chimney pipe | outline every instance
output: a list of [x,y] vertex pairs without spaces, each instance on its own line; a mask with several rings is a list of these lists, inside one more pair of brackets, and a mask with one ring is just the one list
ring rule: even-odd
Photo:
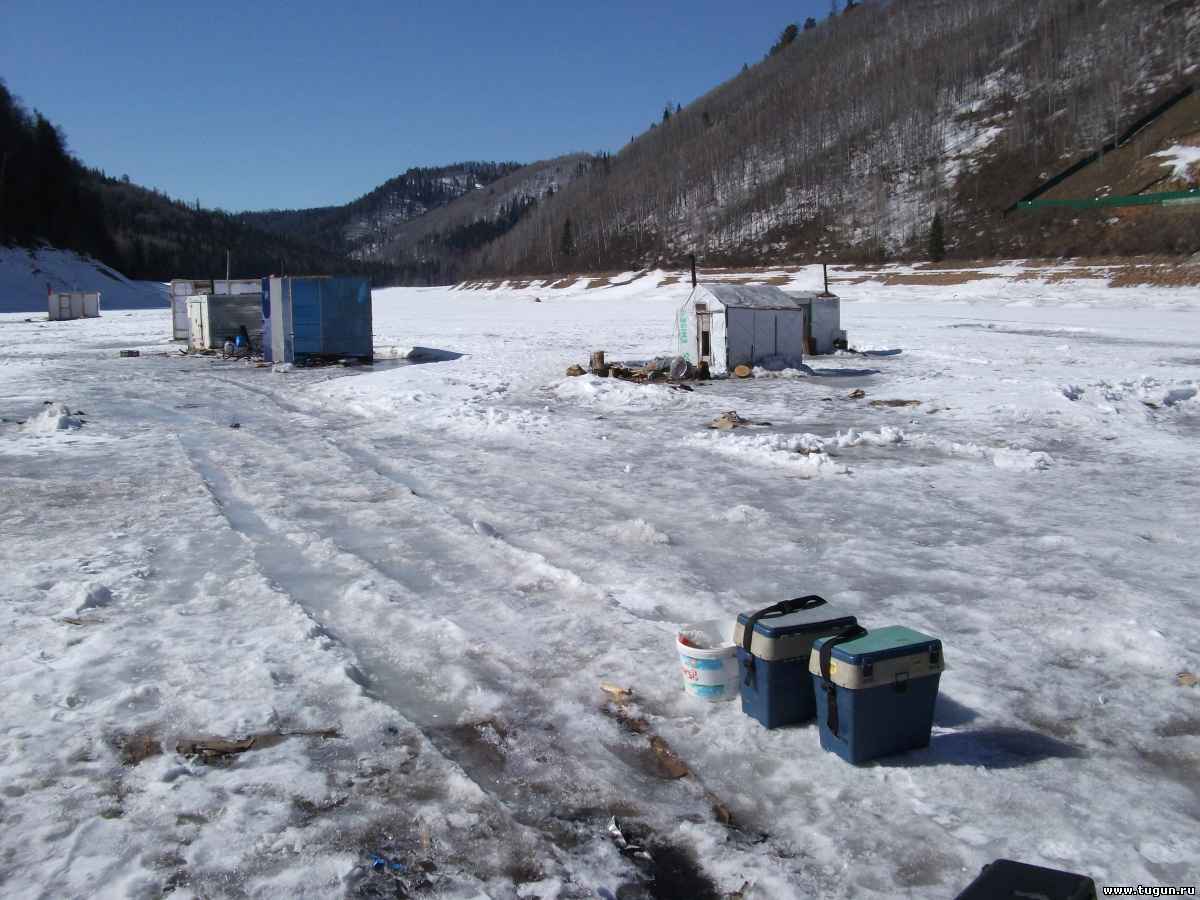
[[697,276],[696,257],[694,253],[689,255],[691,274],[691,283],[693,288],[697,287],[698,281]]
[[824,294],[829,295],[828,282],[827,264],[823,263],[823,270],[824,290]]

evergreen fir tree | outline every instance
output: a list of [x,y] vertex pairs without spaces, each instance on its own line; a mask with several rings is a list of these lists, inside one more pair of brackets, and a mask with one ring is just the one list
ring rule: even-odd
[[799,32],[797,25],[793,23],[787,26],[781,34],[778,40],[770,49],[769,55],[774,55],[794,42]]
[[929,231],[929,256],[931,261],[938,262],[944,259],[945,255],[944,230],[943,221],[939,212],[935,212]]
[[565,221],[563,227],[560,244],[560,251],[564,257],[570,258],[574,256],[576,250],[576,246],[572,223],[569,217]]

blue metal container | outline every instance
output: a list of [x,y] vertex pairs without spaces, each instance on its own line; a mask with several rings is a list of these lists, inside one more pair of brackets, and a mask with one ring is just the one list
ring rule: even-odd
[[373,356],[371,294],[368,279],[356,277],[278,277],[267,279],[268,309],[264,318],[270,322],[271,359],[276,362],[304,363],[350,357],[371,362]]
[[814,686],[821,746],[854,764],[929,745],[941,670],[945,667],[940,640],[904,627],[894,626],[868,631],[855,627],[835,636],[814,641],[809,667]]
[[739,613],[733,640],[738,649],[739,681],[742,710],[769,729],[807,721],[815,715],[815,703],[808,665],[814,638],[830,635],[856,623],[854,616],[844,612],[816,595],[776,603],[762,610]]

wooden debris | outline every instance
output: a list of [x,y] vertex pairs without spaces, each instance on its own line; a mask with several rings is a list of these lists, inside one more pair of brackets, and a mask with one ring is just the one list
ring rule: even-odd
[[633,698],[633,689],[620,687],[604,681],[600,689],[611,698],[602,705],[601,710],[631,733],[647,736],[649,740],[649,759],[653,761],[650,769],[653,774],[670,781],[690,777],[700,786],[715,818],[728,827],[737,828],[734,817],[729,807],[710,791],[664,738],[654,733],[648,721],[625,705]]
[[140,356],[140,350],[120,350],[119,353],[119,357],[124,358],[131,358]]
[[708,424],[706,427],[719,430],[729,430],[741,427],[764,426],[768,426],[772,423],[766,422],[756,422],[743,418],[734,410],[730,410],[722,413]]
[[94,618],[83,618],[68,616],[63,616],[59,619],[62,623],[77,626],[84,626],[102,624],[105,620]]
[[145,732],[137,732],[130,734],[118,735],[113,742],[122,763],[127,766],[135,766],[147,759],[159,755],[163,752],[161,742],[152,734]]
[[576,364],[573,364],[566,369],[566,375],[573,377],[581,376],[586,374],[586,370],[582,367]]
[[736,378],[748,378],[751,374],[751,368],[743,363],[734,368],[733,373]]
[[673,780],[685,777],[691,774],[690,770],[687,766],[664,739],[653,734],[650,738],[650,745],[659,763],[661,771],[668,780]]
[[873,400],[869,402],[870,406],[879,408],[884,407],[892,408],[907,407],[913,407],[921,404],[921,400],[889,399],[887,400]]
[[206,762],[219,760],[254,749],[264,749],[279,744],[288,737],[297,736],[314,736],[326,738],[338,737],[340,732],[335,728],[257,733],[243,739],[202,738],[182,739],[176,744],[176,752],[185,756],[195,756]]
[[861,399],[866,396],[866,392],[860,388],[856,388],[849,393],[848,398],[851,399]]
[[1185,687],[1194,687],[1200,682],[1200,678],[1194,673],[1187,671],[1182,671],[1176,675],[1176,682],[1178,686]]
[[634,696],[634,692],[632,688],[627,688],[606,682],[600,682],[600,689],[618,703],[624,703],[630,700]]

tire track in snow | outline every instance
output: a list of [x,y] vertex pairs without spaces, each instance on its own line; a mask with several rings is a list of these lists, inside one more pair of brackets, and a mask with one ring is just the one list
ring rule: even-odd
[[516,832],[513,845],[534,844],[540,857],[563,862],[559,845],[538,826],[542,818],[516,802],[521,794],[514,790],[497,790],[502,782],[470,755],[470,749],[453,740],[453,731],[438,730],[410,717],[413,707],[441,709],[432,716],[444,716],[448,725],[454,722],[458,707],[416,689],[403,671],[397,671],[357,629],[325,626],[321,609],[310,600],[314,591],[335,591],[344,578],[313,565],[287,538],[279,535],[238,496],[227,477],[206,450],[180,440],[180,447],[223,518],[248,544],[262,576],[304,610],[317,629],[344,648],[361,667],[367,677],[348,671],[347,675],[376,700],[393,708],[405,723],[419,731],[445,764],[470,781],[490,800],[494,811]]
[[[475,485],[463,480],[459,467],[447,464],[445,458],[454,452],[454,444],[448,441],[438,445],[436,452],[410,439],[405,441],[403,449],[407,459],[420,462],[421,470],[437,476],[441,490],[435,490],[427,480],[409,473],[399,474],[378,447],[381,443],[396,444],[396,434],[349,443],[322,433],[322,438],[333,448],[380,475],[410,490],[465,526],[473,528],[479,517],[456,511],[445,495],[468,496],[479,502]],[[549,576],[583,591],[592,590],[615,612],[646,622],[669,623],[677,620],[659,610],[647,610],[638,605],[623,602],[609,590],[592,584],[565,559],[564,546],[568,545],[577,558],[590,556],[594,567],[606,567],[620,564],[611,553],[596,555],[596,548],[608,546],[590,534],[582,536],[555,529],[556,539],[536,541],[537,547],[524,547],[512,536],[494,528],[490,534],[486,529],[484,535],[506,546],[515,557],[536,568],[544,568]],[[576,493],[586,492],[585,502],[590,515],[618,522],[629,521],[646,515],[646,503],[615,500],[614,493],[577,478],[577,473],[564,473],[563,478],[571,483]],[[315,414],[289,400],[278,397],[276,392],[219,378],[229,386],[248,391],[273,402],[282,409],[309,417]],[[707,593],[702,584],[689,582],[689,566],[683,566],[671,584],[688,593]],[[338,434],[357,434],[370,428],[370,422],[355,416],[342,419]],[[625,570],[605,579],[610,582],[627,584],[639,582],[645,575]],[[506,509],[523,509],[527,500],[521,493],[509,491],[503,497]],[[518,471],[529,462],[514,455],[511,460],[513,470]],[[557,467],[558,460],[542,460],[541,466]],[[328,413],[328,405],[313,404],[318,411]],[[468,454],[458,453],[457,459],[464,459]],[[492,515],[494,522],[505,517]]]
[[[575,825],[564,825],[561,816],[576,807],[582,797],[602,809],[628,809],[630,796],[655,800],[660,808],[694,810],[706,808],[701,791],[689,785],[650,782],[617,757],[599,766],[595,754],[555,728],[555,722],[535,712],[542,704],[539,683],[511,669],[491,676],[488,681],[507,691],[502,730],[512,724],[517,732],[510,738],[502,733],[498,753],[481,752],[479,739],[460,726],[453,725],[459,709],[453,700],[439,702],[412,680],[410,670],[374,642],[372,633],[341,621],[330,633],[357,658],[369,678],[365,688],[376,698],[395,708],[420,730],[445,757],[505,809],[507,815],[554,843]],[[311,564],[300,549],[275,531],[246,501],[205,449],[180,441],[226,520],[250,542],[264,575],[276,583],[316,621],[325,621],[321,608],[309,600],[313,593],[335,590],[342,578]],[[442,718],[448,727],[435,727],[428,714],[413,719],[413,707],[442,710],[431,715]],[[555,772],[557,783],[545,784],[546,771]],[[476,664],[473,677],[483,676]],[[669,816],[658,825],[666,828]]]
[[[504,693],[500,710],[506,724],[514,722],[519,730],[511,749],[506,746],[498,758],[480,758],[476,748],[463,745],[463,736],[423,725],[425,735],[513,813],[519,821],[554,835],[558,829],[546,827],[564,809],[562,792],[537,787],[547,768],[558,773],[558,779],[573,785],[566,799],[569,809],[572,795],[590,797],[603,808],[627,808],[629,795],[654,802],[654,811],[644,810],[660,829],[668,829],[676,816],[691,817],[709,806],[702,789],[690,783],[665,783],[646,779],[621,756],[614,757],[611,750],[597,750],[595,737],[613,729],[611,723],[594,712],[587,715],[596,722],[584,743],[557,730],[553,718],[531,712],[543,705],[546,689],[557,680],[578,682],[578,672],[551,673],[549,686],[545,673],[525,675],[522,658],[516,658],[503,674],[489,679],[491,688]],[[568,570],[559,570],[539,554],[516,547],[499,538],[477,535],[466,516],[457,515],[430,498],[409,494],[425,511],[459,526],[452,536],[468,541],[482,577],[525,565],[552,571],[559,588],[571,591],[556,604],[569,612],[551,617],[541,605],[533,622],[525,609],[514,609],[508,618],[514,629],[536,632],[535,639],[541,643],[543,634],[551,645],[543,655],[556,656],[554,644],[568,650],[592,636],[585,627],[581,635],[557,624],[587,622],[576,610],[580,580]],[[345,446],[318,431],[315,436],[361,473],[364,466],[378,477],[411,490],[409,484],[388,474],[391,467],[360,445]],[[378,686],[377,695],[391,703],[405,694],[394,688],[386,672],[389,662],[350,638],[350,645]],[[322,527],[339,532],[336,544],[381,578],[390,577],[388,561],[347,539],[346,529],[331,528],[328,522]],[[424,599],[413,594],[404,605],[419,611]],[[507,590],[512,579],[511,572],[503,577],[494,590]],[[448,541],[445,552],[462,553],[462,544]],[[507,778],[495,769],[514,765],[518,771]],[[493,606],[483,632],[498,624]],[[238,439],[263,440],[243,429]],[[529,758],[537,760],[537,766],[526,765]],[[475,664],[474,678],[483,675]],[[262,527],[273,527],[259,517]],[[275,446],[264,440],[268,452]],[[527,759],[513,759],[517,752]]]

